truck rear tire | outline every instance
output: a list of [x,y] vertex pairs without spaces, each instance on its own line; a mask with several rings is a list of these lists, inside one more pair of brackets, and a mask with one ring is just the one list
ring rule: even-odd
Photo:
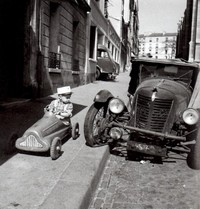
[[200,170],[200,128],[198,127],[196,128],[198,128],[196,132],[196,135],[193,136],[196,138],[196,144],[190,145],[190,152],[187,157],[187,163],[189,167],[196,170]]

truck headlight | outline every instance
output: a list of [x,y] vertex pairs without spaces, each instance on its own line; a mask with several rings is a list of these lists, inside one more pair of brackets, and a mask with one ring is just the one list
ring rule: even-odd
[[111,112],[117,114],[121,113],[124,109],[125,105],[123,101],[117,98],[113,98],[109,103],[109,108]]
[[115,140],[119,140],[122,136],[122,132],[120,128],[116,127],[115,127],[111,128],[111,129],[109,133],[111,138]]
[[199,112],[195,109],[191,108],[187,108],[189,109],[186,109],[183,113],[182,117],[184,122],[189,125],[195,125],[199,120]]

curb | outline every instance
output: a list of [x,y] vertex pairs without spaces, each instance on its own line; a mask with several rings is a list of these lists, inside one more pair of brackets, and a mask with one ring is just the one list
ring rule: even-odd
[[[75,159],[64,172],[55,186],[44,202],[38,207],[41,209],[57,209],[84,209],[88,208],[94,195],[96,190],[107,161],[109,157],[109,147],[105,146],[100,148],[93,148],[85,146],[77,155]],[[95,157],[91,158],[92,154]]]
[[82,209],[88,208],[91,202],[92,197],[94,197],[95,192],[100,181],[100,179],[105,168],[105,166],[109,158],[109,149],[106,145],[106,149],[103,156],[102,157],[101,161],[99,161],[99,167],[97,167],[97,169],[94,173],[93,178],[91,180],[91,185],[89,189],[88,187],[88,190],[85,195],[82,201],[82,203],[79,208]]

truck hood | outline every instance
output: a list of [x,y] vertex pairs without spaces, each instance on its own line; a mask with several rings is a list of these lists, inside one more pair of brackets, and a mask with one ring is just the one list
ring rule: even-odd
[[136,91],[136,95],[138,93],[148,97],[150,97],[153,99],[157,98],[166,99],[176,100],[178,103],[183,102],[188,104],[192,93],[191,89],[188,88],[184,85],[176,81],[165,79],[161,79],[155,78],[157,79],[151,79],[143,81],[138,87]]
[[[137,112],[135,108],[140,109],[145,107],[149,111],[149,118],[151,114],[150,112],[153,111],[152,108],[156,108],[155,111],[159,115],[155,117],[161,117],[161,116],[165,111],[166,107],[168,107],[169,114],[168,115],[164,124],[164,129],[166,132],[170,131],[175,121],[177,121],[181,120],[181,116],[183,111],[187,108],[191,97],[192,91],[188,88],[180,83],[177,82],[172,80],[164,79],[160,79],[156,78],[158,79],[151,79],[143,81],[138,87],[135,94],[135,100],[133,104],[133,109]],[[151,118],[147,120],[152,120],[152,118]]]

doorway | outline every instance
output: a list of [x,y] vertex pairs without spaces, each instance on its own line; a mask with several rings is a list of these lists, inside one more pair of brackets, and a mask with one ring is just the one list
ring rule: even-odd
[[23,80],[24,60],[24,35],[25,15],[27,1],[23,0],[18,1],[14,0],[0,0],[0,26],[1,30],[0,37],[0,100],[12,97],[20,97],[22,93]]

